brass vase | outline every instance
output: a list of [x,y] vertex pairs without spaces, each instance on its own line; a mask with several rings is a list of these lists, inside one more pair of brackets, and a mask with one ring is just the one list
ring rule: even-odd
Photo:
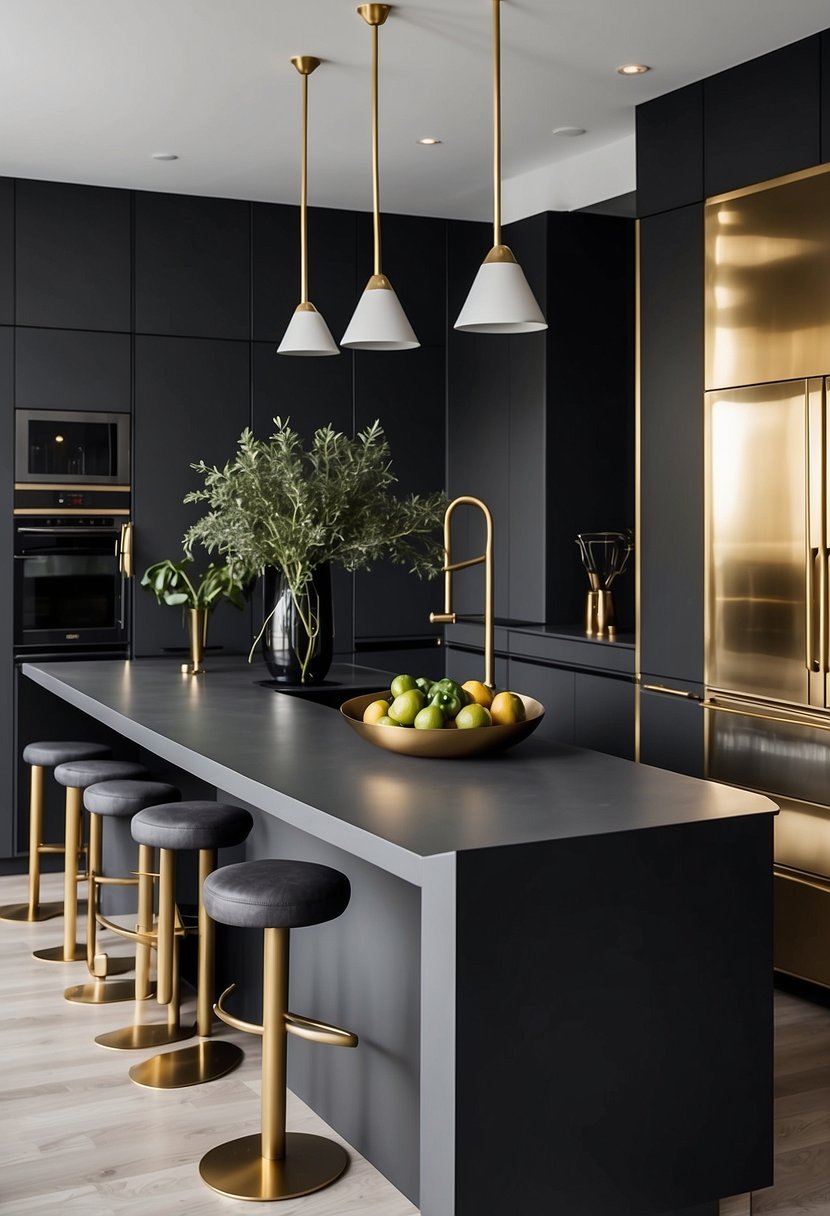
[[207,608],[186,609],[186,615],[190,652],[189,662],[182,664],[181,669],[182,673],[192,675],[203,674],[205,669],[202,665],[204,656],[204,650],[206,643],[209,614]]

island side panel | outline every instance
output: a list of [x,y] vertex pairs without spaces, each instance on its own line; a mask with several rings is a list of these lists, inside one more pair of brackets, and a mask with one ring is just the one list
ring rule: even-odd
[[[355,1050],[316,1045],[291,1036],[288,1049],[288,1086],[418,1206],[419,1200],[421,892],[419,888],[361,859],[336,848],[219,789],[218,800],[248,808],[254,817],[254,828],[244,847],[245,859],[289,858],[326,864],[346,874],[353,890],[345,914],[330,922],[292,931],[289,1000],[292,1011],[356,1031],[361,1041]],[[235,981],[241,990],[228,999],[229,1008],[244,1018],[259,1022],[261,1015],[262,934],[217,924],[217,983],[220,988]]]
[[456,1216],[501,1216],[506,1211],[561,1211],[573,1216],[650,1216],[713,1203],[720,1197],[765,1187],[772,1182],[772,816],[752,816],[461,854],[457,872],[456,1127]]

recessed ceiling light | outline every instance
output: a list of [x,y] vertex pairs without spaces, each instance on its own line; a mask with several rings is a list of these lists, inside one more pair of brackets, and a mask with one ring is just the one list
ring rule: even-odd
[[175,161],[179,159],[178,154],[167,152],[159,152],[152,154],[152,159],[159,161]]
[[577,137],[586,134],[586,129],[574,126],[563,126],[553,129],[552,133],[557,136],[570,137]]
[[435,138],[429,137],[425,137],[417,140],[416,142],[419,144],[429,146],[438,145],[442,143],[442,140]]
[[618,73],[626,76],[643,74],[651,70],[649,66],[644,64],[632,63],[620,65],[617,69]]

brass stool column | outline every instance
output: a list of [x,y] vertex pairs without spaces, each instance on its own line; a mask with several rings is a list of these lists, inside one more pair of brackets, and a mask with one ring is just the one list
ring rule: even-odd
[[84,792],[83,800],[90,817],[87,938],[87,966],[93,982],[66,988],[64,998],[75,1003],[98,1004],[131,1000],[141,989],[144,999],[150,995],[149,972],[149,945],[141,942],[137,945],[135,963],[137,970],[136,981],[121,980],[108,982],[106,977],[118,969],[129,970],[134,960],[128,960],[130,967],[123,966],[123,960],[110,960],[105,953],[99,953],[97,945],[97,925],[101,924],[121,936],[134,939],[136,934],[102,916],[100,909],[101,886],[140,886],[142,907],[139,912],[139,932],[152,933],[152,880],[148,874],[150,896],[149,913],[147,907],[146,884],[142,885],[140,875],[125,877],[110,877],[102,874],[102,830],[104,818],[125,819],[154,804],[171,803],[180,798],[180,793],[174,786],[160,782],[133,779],[103,781],[90,786]]
[[144,765],[133,762],[102,759],[68,761],[58,765],[53,773],[57,782],[66,787],[66,837],[65,841],[66,855],[64,878],[64,940],[62,946],[35,951],[33,956],[43,961],[54,962],[66,962],[83,961],[86,957],[86,946],[76,941],[77,919],[77,893],[78,877],[77,866],[69,865],[69,857],[77,855],[80,847],[82,826],[83,792],[87,787],[100,781],[134,778],[146,775],[147,771]]
[[240,845],[250,833],[254,821],[246,809],[214,802],[190,801],[180,803],[149,806],[133,817],[131,828],[133,837],[139,844],[160,848],[157,1001],[178,1011],[178,971],[175,898],[175,853],[180,850],[199,850],[199,939],[196,1032],[203,1041],[194,1046],[158,1055],[133,1066],[128,1074],[138,1085],[160,1089],[178,1088],[211,1081],[233,1070],[244,1058],[241,1049],[232,1042],[212,1039],[214,984],[214,926],[204,907],[201,893],[205,881],[216,865],[217,849]]
[[46,741],[27,744],[23,751],[23,760],[31,766],[30,784],[29,839],[29,878],[27,903],[0,906],[0,920],[35,922],[43,921],[61,915],[64,905],[60,902],[40,903],[40,859],[43,854],[65,853],[65,845],[50,845],[43,842],[43,788],[44,770],[71,761],[110,757],[111,751],[108,746],[91,743]]
[[294,1198],[321,1189],[334,1181],[345,1171],[350,1157],[342,1146],[326,1137],[286,1131],[286,1054],[288,1033],[327,1045],[356,1047],[356,1034],[288,1011],[289,929],[333,920],[345,910],[350,898],[350,884],[345,875],[326,866],[298,861],[265,860],[235,864],[213,872],[203,884],[203,900],[210,916],[226,924],[264,929],[263,1022],[261,1026],[241,1021],[222,1006],[234,985],[223,993],[215,1008],[217,1015],[236,1028],[262,1035],[262,1133],[243,1137],[215,1147],[202,1158],[199,1168],[204,1182],[219,1193],[239,1199],[268,1201]]

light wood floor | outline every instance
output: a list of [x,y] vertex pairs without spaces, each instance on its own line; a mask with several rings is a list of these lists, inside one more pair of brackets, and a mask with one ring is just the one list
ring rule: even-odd
[[[130,1083],[126,1070],[143,1053],[115,1053],[93,1044],[95,1034],[130,1022],[131,1004],[91,1007],[65,1003],[62,988],[85,978],[84,964],[52,965],[32,960],[31,950],[61,941],[62,920],[33,925],[0,922],[0,1212],[7,1216],[39,1216],[58,1212],[88,1216],[157,1216],[171,1212],[206,1216],[267,1210],[290,1216],[417,1216],[417,1210],[354,1151],[349,1172],[329,1190],[281,1205],[252,1205],[220,1197],[201,1183],[196,1165],[203,1152],[223,1140],[255,1132],[259,1126],[259,1040],[222,1028],[222,1033],[242,1043],[247,1059],[235,1073],[209,1085],[164,1093],[145,1090]],[[753,1195],[752,1216],[830,1216],[830,1010],[778,991],[775,1000],[776,1023],[775,1186]],[[291,1129],[334,1135],[299,1099],[289,1094],[288,1121]],[[25,898],[26,877],[0,878],[0,905]],[[44,877],[44,898],[61,898],[59,876]],[[111,938],[106,948],[117,954],[125,944]]]
[[[239,1070],[209,1085],[164,1092],[137,1088],[126,1075],[130,1065],[154,1052],[111,1052],[94,1044],[95,1034],[130,1023],[132,1003],[93,1007],[65,1002],[63,988],[86,979],[85,964],[55,965],[33,960],[31,950],[61,942],[61,919],[34,925],[0,922],[0,1211],[6,1216],[34,1216],[59,1213],[104,1216],[115,1212],[138,1216],[182,1213],[251,1216],[258,1210],[306,1216],[417,1216],[416,1209],[354,1150],[349,1170],[335,1185],[315,1195],[279,1204],[252,1204],[221,1197],[201,1183],[197,1164],[202,1154],[219,1142],[259,1131],[260,1040],[222,1027],[222,1034],[241,1043],[247,1055]],[[289,1094],[288,1128],[338,1137],[297,1098]],[[26,877],[0,878],[0,905],[25,899]],[[61,877],[44,876],[44,898],[61,898]],[[110,954],[125,953],[125,942],[105,934],[103,939]]]

